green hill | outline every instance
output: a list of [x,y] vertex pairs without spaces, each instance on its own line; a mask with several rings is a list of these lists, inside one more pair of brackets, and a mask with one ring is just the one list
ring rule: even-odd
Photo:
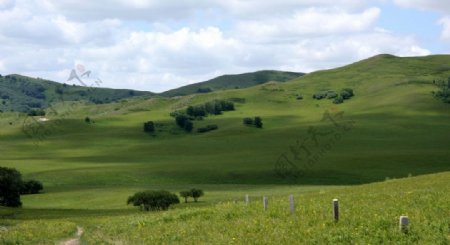
[[[223,243],[234,238],[239,242],[248,243],[242,232],[253,234],[268,234],[267,243],[274,243],[275,234],[286,233],[286,244],[299,238],[308,243],[342,243],[444,244],[448,231],[445,206],[448,201],[448,174],[439,172],[450,171],[450,136],[450,105],[434,97],[432,92],[441,89],[437,86],[450,78],[450,54],[421,57],[397,57],[389,55],[380,55],[343,67],[311,73],[286,82],[270,82],[247,88],[216,91],[177,97],[139,97],[106,104],[96,104],[80,102],[61,103],[52,107],[59,113],[48,113],[46,122],[20,113],[5,112],[0,115],[0,166],[14,167],[22,172],[24,179],[36,179],[44,182],[45,194],[24,196],[22,210],[6,210],[3,216],[9,219],[0,224],[8,230],[0,233],[9,243],[30,239],[51,239],[40,235],[44,226],[44,234],[51,234],[53,238],[44,244],[74,233],[76,224],[86,228],[85,240],[94,243],[104,240],[114,243],[145,243],[154,239],[160,243],[186,241],[180,235],[200,231],[208,234],[198,241],[208,243],[213,236]],[[165,189],[175,192],[193,187],[205,189],[206,195],[199,204],[178,204],[173,211],[143,215],[125,204],[126,198],[137,191],[148,189]],[[217,100],[234,101],[235,110],[193,120],[194,130],[190,134],[178,127],[170,113]],[[263,195],[275,196],[273,210],[264,214],[255,206],[248,211],[227,202],[243,197],[247,192],[258,199]],[[283,213],[286,197],[290,193],[301,195],[299,219],[292,220]],[[330,201],[335,197],[342,198],[344,216],[350,217],[337,225],[328,221]],[[411,236],[402,236],[396,233],[398,217],[403,214],[410,215],[414,224]],[[353,89],[354,96],[338,104],[333,103],[335,98],[313,99],[317,93],[332,98],[346,88]],[[405,180],[341,189],[342,185],[357,185],[426,174],[436,174]],[[243,125],[243,119],[258,116],[263,120],[263,128]],[[155,133],[144,133],[143,123],[152,120],[156,127]],[[203,134],[196,131],[208,125],[217,125],[218,129]],[[88,116],[93,122],[84,122]],[[137,236],[147,240],[139,242]]]
[[174,89],[161,93],[161,95],[166,96],[181,96],[193,94],[198,93],[208,93],[214,91],[225,90],[250,87],[268,82],[270,81],[285,82],[304,75],[304,73],[289,72],[279,71],[271,71],[268,70],[264,71],[260,71],[235,75],[224,75],[207,81],[184,86],[179,88]]
[[136,96],[153,95],[153,93],[123,89],[111,89],[95,87],[87,87],[62,84],[47,80],[39,79],[17,75],[9,75],[5,76],[0,76],[0,111],[15,111],[26,112],[32,109],[47,108],[51,103],[63,101],[89,101],[97,104],[114,102],[122,99]]

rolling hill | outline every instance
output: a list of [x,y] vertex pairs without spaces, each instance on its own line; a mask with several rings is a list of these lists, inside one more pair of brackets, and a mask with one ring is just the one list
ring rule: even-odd
[[290,72],[278,71],[271,71],[268,70],[264,71],[259,71],[250,73],[246,73],[235,75],[224,75],[207,81],[184,86],[179,88],[174,89],[161,93],[162,96],[181,96],[193,94],[198,93],[206,93],[214,91],[234,89],[251,87],[253,86],[262,84],[271,81],[281,82],[285,82],[299,77],[305,74],[303,73]]
[[[106,104],[97,104],[77,102],[63,103],[53,106],[58,113],[49,113],[45,122],[21,113],[3,112],[0,118],[0,166],[12,167],[22,171],[24,179],[37,179],[44,183],[46,193],[23,197],[24,208],[20,210],[2,210],[2,217],[8,217],[0,225],[7,227],[0,237],[11,243],[22,240],[43,242],[51,238],[41,236],[43,226],[52,237],[50,243],[75,231],[78,224],[86,229],[85,240],[95,244],[105,240],[111,243],[145,243],[158,234],[159,243],[186,241],[179,234],[207,233],[200,242],[208,243],[214,237],[225,243],[231,239],[246,243],[246,237],[238,236],[246,229],[251,234],[268,234],[267,243],[279,243],[275,235],[286,231],[286,242],[304,238],[305,243],[385,243],[406,244],[415,243],[445,244],[448,232],[447,210],[443,208],[448,201],[448,173],[439,173],[450,171],[450,123],[450,105],[434,97],[432,92],[440,89],[436,85],[450,78],[450,55],[437,55],[422,57],[397,57],[390,55],[379,55],[342,67],[310,73],[286,82],[270,82],[242,89],[222,90],[176,97],[155,96],[150,98],[139,97]],[[175,192],[194,187],[205,189],[206,195],[199,204],[177,204],[171,212],[141,214],[124,202],[134,192],[146,189],[165,189]],[[170,113],[217,100],[233,101],[236,109],[193,121],[195,131],[188,133],[178,127]],[[264,214],[255,205],[246,210],[243,206],[235,207],[230,200],[241,199],[247,192],[258,199],[263,195],[275,196],[272,210]],[[337,224],[326,221],[330,202],[333,197],[342,197],[344,214],[350,217]],[[292,219],[283,212],[285,198],[292,193],[301,197],[299,219]],[[415,222],[411,237],[396,234],[398,215],[409,214]],[[338,104],[333,103],[332,93],[339,93],[346,88],[353,89],[354,96]],[[243,118],[258,116],[263,119],[263,129],[244,125]],[[156,126],[156,133],[144,133],[143,123],[152,120]],[[195,130],[208,125],[218,125],[217,130],[201,134]],[[410,179],[367,185],[364,184],[417,176]],[[328,98],[314,99],[316,93],[325,93]],[[93,122],[86,123],[85,117],[90,117]],[[207,220],[214,220],[215,227]]]
[[46,108],[52,103],[60,101],[88,101],[99,104],[112,102],[131,97],[138,96],[150,96],[154,93],[122,89],[110,89],[97,87],[88,87],[63,84],[47,80],[39,79],[18,75],[9,75],[5,76],[0,76],[0,111],[11,111],[27,112],[33,109]]

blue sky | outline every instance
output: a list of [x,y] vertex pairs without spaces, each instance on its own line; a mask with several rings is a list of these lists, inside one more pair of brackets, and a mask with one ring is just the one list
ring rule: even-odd
[[2,75],[15,73],[65,82],[73,69],[80,65],[92,71],[92,80],[101,79],[101,86],[116,88],[128,88],[158,92],[222,75],[268,69],[308,72],[345,65],[381,53],[388,53],[400,56],[418,56],[448,53],[450,49],[450,2],[437,0],[284,0],[272,1],[250,0],[188,0],[184,1],[136,0],[83,1],[67,0],[0,0],[0,71]]

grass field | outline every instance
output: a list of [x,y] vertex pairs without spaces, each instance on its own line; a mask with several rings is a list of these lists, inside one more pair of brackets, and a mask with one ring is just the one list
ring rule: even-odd
[[[277,234],[283,234],[283,244],[298,240],[315,244],[332,243],[408,243],[448,244],[448,188],[450,184],[448,173],[355,187],[342,187],[383,181],[388,179],[450,171],[450,123],[450,106],[433,98],[431,92],[437,89],[432,80],[448,80],[450,56],[433,56],[417,58],[402,58],[382,55],[341,68],[312,73],[286,83],[270,83],[248,88],[171,98],[131,99],[112,104],[96,105],[79,102],[63,101],[54,106],[59,114],[48,115],[49,121],[36,124],[22,114],[2,113],[0,120],[0,166],[14,167],[22,172],[24,179],[34,178],[44,183],[46,193],[23,197],[23,210],[4,209],[2,222],[8,231],[0,231],[1,239],[12,243],[47,243],[70,237],[78,224],[86,230],[82,238],[89,244],[104,242],[132,244],[153,240],[162,243],[193,243],[180,234],[188,234],[204,243],[215,241],[222,244],[232,242],[234,237],[237,243],[275,243]],[[167,213],[143,214],[125,205],[126,198],[137,191],[145,189],[167,189],[175,192],[192,187],[200,187],[207,192],[201,203],[177,206]],[[217,124],[220,129],[203,134],[195,133],[188,134],[177,128],[169,113],[175,110],[217,99],[244,98],[246,103],[236,103],[236,110],[194,122],[196,128],[209,124]],[[347,87],[355,90],[355,97],[337,106],[327,99],[319,101],[311,98],[313,93],[324,90],[339,90]],[[234,199],[241,200],[246,193],[256,197],[269,194],[273,200],[273,210],[264,213],[256,202],[251,207],[230,203]],[[337,196],[344,202],[343,211],[350,218],[334,225],[327,217],[331,199]],[[284,203],[291,192],[306,202],[294,219],[284,213]],[[402,214],[413,215],[414,229],[408,237],[395,233],[397,218]],[[242,118],[262,116],[264,125],[263,129],[243,126]],[[143,123],[150,120],[158,122],[157,131],[153,136],[142,132]],[[317,157],[311,162],[306,151],[299,151],[299,143],[304,141],[310,154]],[[42,236],[36,234],[43,223],[48,223]],[[368,210],[369,224],[361,215],[362,210]],[[84,122],[86,115],[95,120],[91,125]],[[207,230],[211,230],[204,236],[193,232]],[[339,126],[325,117],[328,112]],[[405,202],[396,202],[397,195],[405,198]],[[243,238],[244,229],[252,234]],[[295,99],[301,93],[303,100]],[[343,130],[342,125],[352,126]],[[301,170],[302,176],[294,175]]]

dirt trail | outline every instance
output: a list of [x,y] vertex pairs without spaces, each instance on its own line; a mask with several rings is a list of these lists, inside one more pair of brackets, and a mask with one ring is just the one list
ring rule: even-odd
[[77,227],[76,237],[59,243],[59,245],[80,245],[80,238],[82,235],[84,231],[82,227],[78,226]]

